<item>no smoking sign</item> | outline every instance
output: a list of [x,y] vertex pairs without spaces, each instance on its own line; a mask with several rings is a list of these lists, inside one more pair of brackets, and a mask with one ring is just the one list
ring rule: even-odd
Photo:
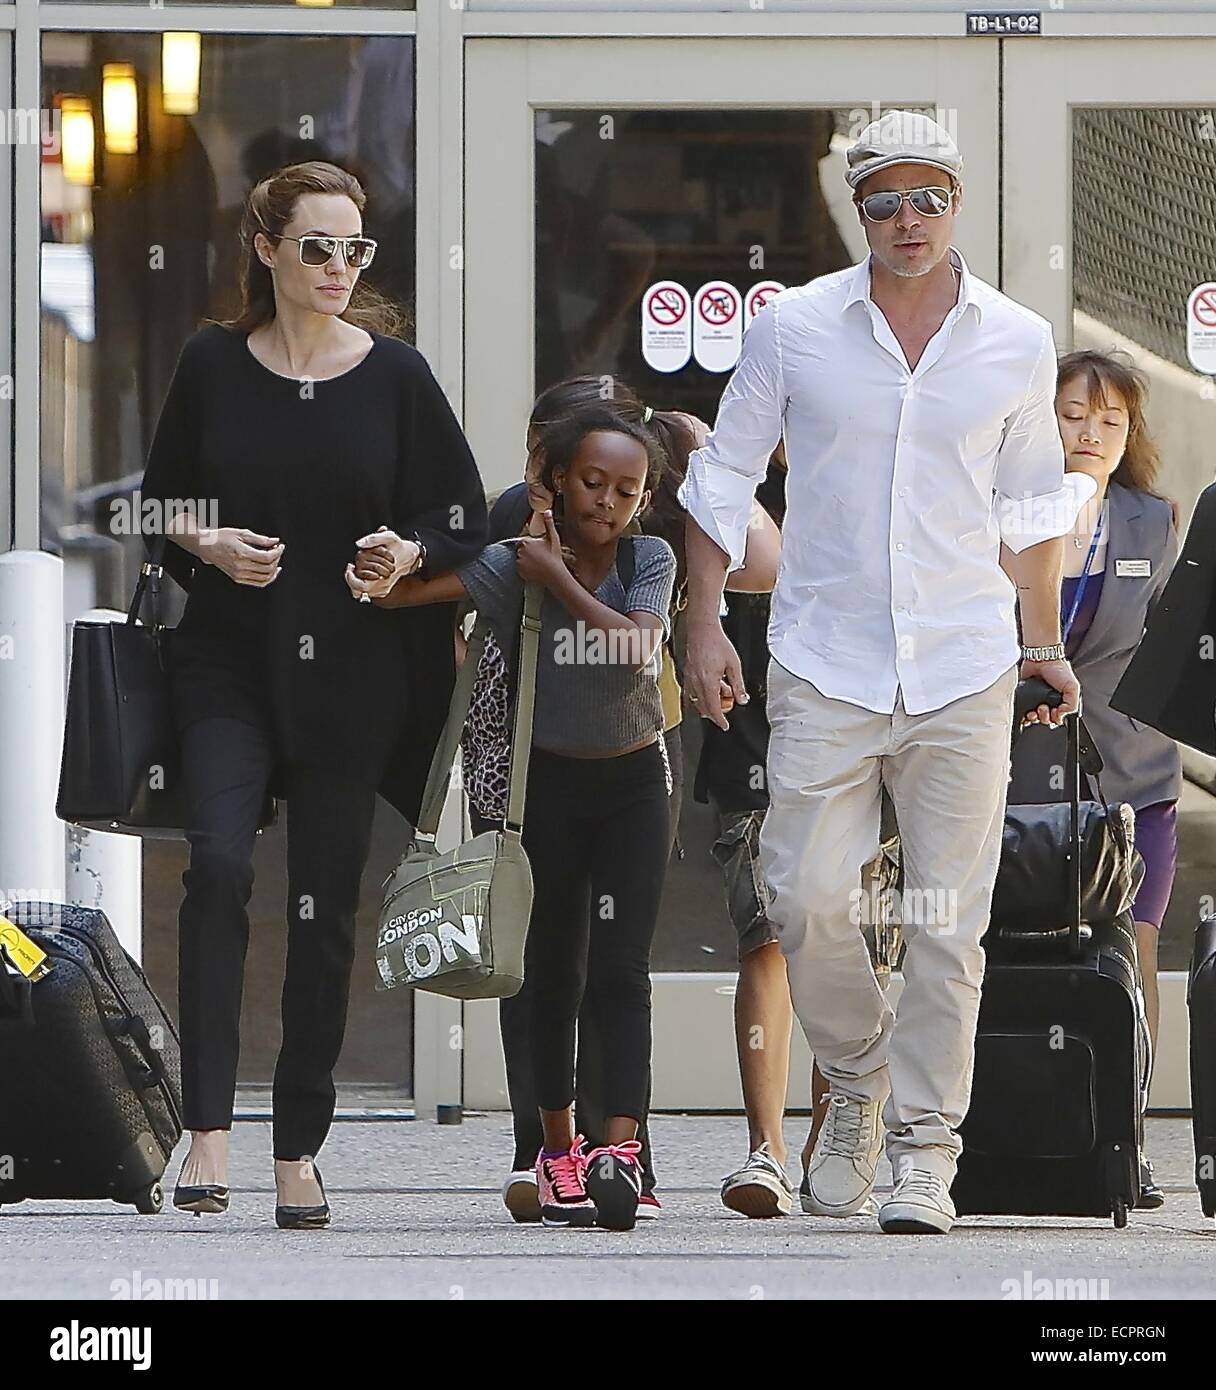
[[660,281],[648,287],[643,296],[641,322],[643,360],[653,371],[664,373],[677,372],[687,365],[692,351],[692,306],[690,293],[678,282]]
[[1187,311],[1187,346],[1188,358],[1197,371],[1210,375],[1216,375],[1216,283],[1209,282],[1198,286],[1188,296]]

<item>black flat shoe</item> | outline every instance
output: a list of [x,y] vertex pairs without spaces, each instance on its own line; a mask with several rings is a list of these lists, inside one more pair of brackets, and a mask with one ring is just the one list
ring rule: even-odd
[[229,1208],[230,1191],[227,1185],[206,1184],[202,1185],[179,1185],[174,1188],[173,1207],[200,1215],[204,1213],[222,1213]]
[[321,1205],[305,1206],[276,1205],[275,1214],[276,1225],[282,1229],[320,1229],[329,1226],[331,1215],[319,1169],[314,1164],[313,1168],[323,1199]]

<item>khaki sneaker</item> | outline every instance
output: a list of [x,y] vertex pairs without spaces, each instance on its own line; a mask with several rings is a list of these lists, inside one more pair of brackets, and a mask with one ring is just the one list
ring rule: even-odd
[[802,1201],[803,1210],[813,1215],[849,1217],[863,1210],[873,1188],[882,1144],[880,1102],[858,1100],[834,1089],[830,1095],[825,1119],[818,1135],[807,1171],[806,1193]]
[[950,1231],[956,1215],[947,1184],[938,1174],[924,1169],[912,1168],[897,1184],[893,1193],[879,1208],[879,1225],[885,1233],[943,1234]]

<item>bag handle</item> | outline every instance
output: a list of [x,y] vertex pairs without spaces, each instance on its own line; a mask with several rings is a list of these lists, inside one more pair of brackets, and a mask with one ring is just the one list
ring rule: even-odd
[[5,945],[0,942],[0,1031],[29,1029],[33,1027],[32,996],[31,982],[20,974],[14,975],[6,968],[7,951]]
[[139,575],[126,619],[127,625],[135,625],[139,618],[145,593],[151,597],[152,628],[156,630],[161,628],[160,613],[160,582],[163,572],[163,560],[167,539],[163,533],[154,538],[150,558],[141,564]]
[[[522,829],[532,730],[542,591],[537,584],[527,584],[520,633],[520,645],[509,783],[508,828]],[[469,710],[478,667],[489,626],[488,618],[479,612],[456,682],[447,718],[434,754],[422,800],[416,833],[432,838],[436,835],[450,781],[456,751]]]
[[540,585],[533,583],[525,586],[525,601],[521,629],[510,764],[508,776],[508,804],[506,822],[507,829],[521,834],[525,807],[527,776],[532,740],[536,677],[538,659],[542,594]]
[[[1073,957],[1079,957],[1081,946],[1082,884],[1080,823],[1081,715],[1079,711],[1065,719],[1067,743],[1065,777],[1069,795],[1069,892],[1070,920],[1068,924],[1069,950]],[[1025,714],[1042,704],[1054,709],[1062,703],[1063,695],[1038,676],[1019,681],[1014,696],[1013,745],[1022,732],[1021,722]],[[1096,748],[1086,730],[1087,755],[1091,752],[1096,760],[1095,777],[1102,764]]]

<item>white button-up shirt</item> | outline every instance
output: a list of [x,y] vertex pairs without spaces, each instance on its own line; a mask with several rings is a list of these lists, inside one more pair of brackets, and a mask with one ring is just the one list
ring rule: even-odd
[[779,294],[752,320],[710,436],[693,455],[678,497],[699,526],[741,568],[753,496],[779,438],[784,440],[788,471],[782,553],[768,632],[770,652],[784,667],[814,684],[824,695],[885,713],[893,712],[900,689],[908,714],[927,712],[990,685],[1019,660],[1014,587],[998,563],[1001,540],[1014,552],[1069,530],[1097,484],[1085,474],[1067,474],[1054,407],[1056,358],[1050,323],[969,273],[961,254],[951,249],[961,280],[956,303],[912,370],[889,324],[870,296],[870,259]]

